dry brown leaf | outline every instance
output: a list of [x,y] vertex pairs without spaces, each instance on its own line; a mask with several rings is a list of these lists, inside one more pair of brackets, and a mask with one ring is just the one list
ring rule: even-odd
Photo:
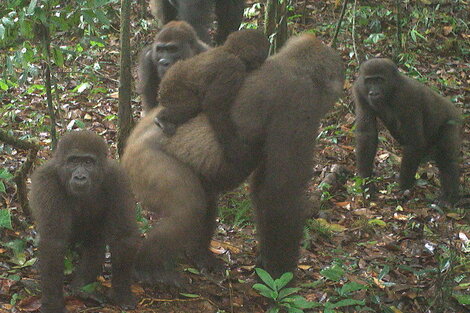
[[230,250],[232,253],[237,254],[241,252],[241,249],[230,244],[226,242],[221,242],[216,240],[212,240],[211,243],[211,249],[213,249],[217,250],[223,248],[226,250]]
[[443,29],[443,33],[446,37],[447,36],[453,31],[453,27],[451,26],[444,26]]
[[40,309],[41,305],[40,297],[36,296],[33,296],[22,299],[19,303],[18,306],[22,311],[31,312],[36,311]]
[[299,264],[298,267],[300,269],[304,270],[308,270],[313,267],[312,266],[312,265]]

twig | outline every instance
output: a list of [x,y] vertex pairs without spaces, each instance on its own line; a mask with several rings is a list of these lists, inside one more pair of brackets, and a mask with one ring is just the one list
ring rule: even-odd
[[304,0],[303,4],[302,13],[302,24],[305,25],[306,23],[306,13],[308,12],[306,12],[308,1],[309,0]]
[[338,36],[341,25],[344,18],[345,13],[347,5],[349,0],[344,0],[341,13],[336,28],[334,36],[332,40],[331,47],[335,48],[336,46],[337,36]]

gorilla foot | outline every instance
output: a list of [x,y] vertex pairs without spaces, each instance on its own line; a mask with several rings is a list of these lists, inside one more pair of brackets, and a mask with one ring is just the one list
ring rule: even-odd
[[166,270],[148,269],[144,269],[140,268],[135,270],[135,278],[139,281],[146,285],[153,285],[162,284],[166,286],[175,287],[179,289],[183,289],[189,284],[189,280],[184,275],[179,272],[175,270]]
[[117,292],[113,290],[111,290],[109,297],[112,303],[116,304],[117,305],[124,310],[131,310],[136,308],[137,301],[130,291],[126,292]]
[[225,269],[225,263],[210,252],[208,250],[207,252],[194,254],[190,255],[188,258],[202,273],[206,273],[210,272],[215,273],[222,273]]

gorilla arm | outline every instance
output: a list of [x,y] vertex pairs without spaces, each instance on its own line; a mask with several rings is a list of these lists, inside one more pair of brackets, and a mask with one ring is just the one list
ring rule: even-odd
[[64,259],[67,246],[70,239],[72,224],[71,208],[67,207],[67,202],[64,195],[64,191],[59,187],[59,180],[53,167],[48,165],[37,170],[32,177],[32,189],[30,195],[31,206],[41,236],[39,241],[40,277],[42,293],[42,312],[53,313],[63,313],[65,307],[63,293],[64,269]]
[[217,76],[208,88],[202,103],[202,107],[208,118],[209,122],[222,149],[227,160],[239,165],[246,158],[248,146],[244,145],[238,133],[237,128],[230,114],[231,109],[237,95],[246,76],[245,65],[234,57],[232,61],[220,68],[223,69]]
[[160,82],[160,78],[157,69],[152,60],[152,53],[153,45],[148,45],[150,46],[145,47],[139,56],[138,76],[139,82],[138,91],[142,98],[142,104],[145,109],[153,108],[158,106],[157,97],[158,89]]
[[399,182],[401,190],[405,190],[410,189],[413,185],[416,172],[418,167],[428,148],[425,141],[423,125],[423,118],[421,112],[417,110],[409,116],[413,116],[415,122],[411,123],[404,123],[402,132],[403,148],[403,156],[401,164]]
[[112,186],[105,191],[110,202],[109,212],[106,221],[106,231],[112,259],[112,298],[114,302],[123,306],[133,306],[134,300],[130,290],[131,280],[131,270],[139,244],[138,231],[135,221],[135,203],[131,192],[129,179],[123,172],[115,161],[108,160],[108,167],[109,171],[104,186]]
[[376,116],[372,110],[368,105],[365,99],[355,90],[354,95],[358,104],[356,107],[356,130],[357,134],[356,141],[356,156],[358,171],[359,175],[364,178],[372,176],[374,159],[376,154],[378,141],[377,120]]

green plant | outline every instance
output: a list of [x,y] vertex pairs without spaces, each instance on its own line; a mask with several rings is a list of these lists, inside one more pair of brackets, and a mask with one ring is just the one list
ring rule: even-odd
[[[336,288],[335,290],[337,294],[333,294],[324,305],[324,313],[332,313],[336,312],[335,309],[343,307],[352,306],[356,306],[353,308],[357,311],[367,311],[365,310],[373,311],[365,305],[365,300],[358,300],[353,298],[355,292],[362,290],[368,289],[368,286],[357,282],[350,281],[343,284],[340,288]],[[333,265],[324,269],[319,272],[326,279],[338,283],[345,280],[344,276],[345,272],[343,265],[335,263]]]
[[0,194],[6,192],[5,182],[9,181],[13,176],[7,169],[3,168],[1,169],[0,170]]
[[295,294],[302,289],[300,288],[290,288],[285,286],[292,280],[293,276],[292,272],[286,272],[278,279],[273,279],[268,272],[260,268],[256,268],[255,270],[257,274],[264,283],[264,284],[256,283],[258,284],[253,285],[253,289],[257,290],[261,295],[273,301],[274,305],[266,313],[275,313],[283,311],[290,313],[295,313],[304,312],[304,309],[308,309],[321,306],[319,303],[307,301],[305,298]]
[[242,227],[247,225],[252,224],[252,205],[250,199],[246,197],[244,193],[237,192],[233,192],[227,200],[226,204],[220,207],[220,220],[227,224],[231,225],[234,227]]

